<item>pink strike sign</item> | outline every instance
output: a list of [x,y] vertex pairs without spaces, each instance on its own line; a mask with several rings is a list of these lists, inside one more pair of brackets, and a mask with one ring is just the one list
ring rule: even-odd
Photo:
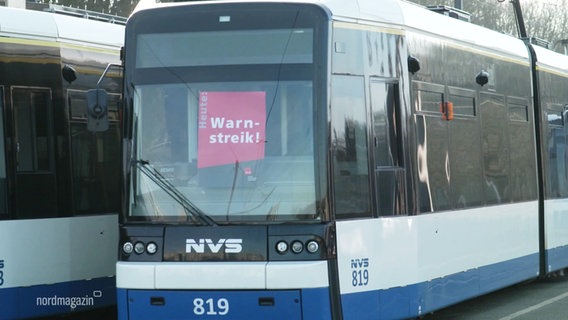
[[197,167],[202,168],[248,161],[263,159],[265,151],[265,131],[266,111],[265,92],[200,92],[199,101],[198,132],[198,152]]

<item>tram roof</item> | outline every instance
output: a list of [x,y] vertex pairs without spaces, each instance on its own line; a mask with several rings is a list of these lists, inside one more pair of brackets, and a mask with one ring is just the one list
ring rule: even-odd
[[437,13],[417,4],[407,1],[395,0],[316,0],[314,2],[323,4],[329,8],[334,18],[338,20],[344,19],[348,20],[352,19],[362,23],[371,23],[376,22],[398,27],[404,30],[409,30],[454,42],[458,42],[466,46],[473,46],[499,54],[517,58],[528,61],[529,54],[523,41],[517,38],[464,21]]
[[87,43],[95,45],[113,47],[121,47],[124,41],[124,26],[120,25],[47,12],[38,11],[7,7],[0,7],[0,36],[5,37],[14,37],[35,40],[45,40],[83,44]]
[[551,72],[563,77],[568,78],[568,56],[557,52],[545,49],[541,47],[535,46],[534,49],[536,54],[538,58],[537,65],[542,68],[546,68],[548,72]]
[[[414,3],[403,0],[288,0],[284,1],[268,0],[243,0],[247,2],[312,3],[328,8],[334,20],[386,25],[397,27],[403,30],[411,30],[452,41],[460,42],[467,46],[476,46],[496,53],[529,61],[529,55],[525,45],[520,39],[507,35],[470,23],[436,13]],[[154,7],[169,6],[197,5],[208,1],[157,3],[153,0],[141,0],[134,12]],[[229,0],[211,1],[208,3],[236,3],[244,1]]]

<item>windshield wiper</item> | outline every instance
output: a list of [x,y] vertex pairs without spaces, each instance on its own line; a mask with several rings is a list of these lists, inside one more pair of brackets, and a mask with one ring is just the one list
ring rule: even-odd
[[149,161],[140,159],[141,160],[132,160],[131,164],[137,168],[163,190],[173,199],[181,205],[188,216],[191,216],[202,223],[204,225],[213,226],[217,226],[217,223],[196,206],[184,195],[166,178],[158,171],[156,169],[149,165]]

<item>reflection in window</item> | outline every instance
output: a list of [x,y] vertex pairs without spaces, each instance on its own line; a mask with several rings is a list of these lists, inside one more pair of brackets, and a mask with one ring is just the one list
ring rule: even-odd
[[562,113],[558,113],[550,112],[547,115],[547,119],[549,126],[554,127],[562,127],[564,123],[563,116],[562,118]]
[[388,166],[397,166],[401,165],[401,160],[399,156],[399,133],[396,129],[400,130],[397,117],[397,103],[395,85],[378,82],[371,83],[371,100],[373,111],[373,130],[375,138],[375,166],[381,167]]
[[401,152],[401,142],[400,129],[398,98],[398,85],[391,83],[378,82],[371,82],[371,103],[373,127],[374,138],[375,170],[375,178],[376,198],[379,216],[397,215],[406,213],[405,198],[405,170],[403,166],[403,158]]
[[49,92],[33,91],[18,88],[12,91],[16,125],[18,152],[18,163],[17,170],[20,172],[45,171],[46,172],[52,170],[51,149],[51,120],[49,117]]
[[509,119],[512,121],[518,121],[525,122],[529,121],[528,108],[526,105],[514,104],[509,104]]
[[115,125],[111,125],[108,131],[94,134],[87,131],[85,123],[71,123],[73,172],[74,204],[76,214],[91,214],[101,212],[117,212],[120,203],[119,199],[120,153],[119,127]]
[[427,111],[439,113],[440,111],[440,106],[443,101],[443,93],[427,91],[423,90],[418,90],[417,92],[416,101],[417,105],[416,106],[418,111]]
[[475,98],[466,96],[454,95],[450,94],[449,99],[453,104],[453,109],[454,115],[475,116]]
[[[67,91],[69,110],[71,119],[76,120],[87,120],[87,104],[85,100],[86,91],[78,90],[73,90],[71,89]],[[119,121],[119,111],[120,100],[121,96],[118,94],[108,93],[107,97],[108,115],[108,121]]]
[[332,140],[334,175],[334,196],[337,215],[360,215],[370,212],[368,157],[366,113],[364,94],[364,82],[362,77],[335,76],[332,81]]
[[567,141],[566,136],[567,131],[565,127],[566,123],[564,107],[558,104],[549,105],[547,116],[548,124],[548,129],[547,144],[548,148],[547,157],[548,161],[547,166],[547,198],[558,198],[568,196],[568,148],[565,146]]
[[4,143],[5,139],[4,134],[4,94],[3,87],[0,87],[0,215],[7,214],[7,183],[5,151],[5,147]]
[[71,132],[71,147],[73,183],[73,199],[75,214],[91,214],[99,212],[117,212],[120,203],[119,198],[120,193],[119,189],[120,163],[121,158],[120,149],[120,134],[118,124],[114,121],[118,111],[117,107],[120,95],[109,94],[109,119],[111,123],[108,131],[95,133],[89,132],[85,123],[87,106],[85,91],[69,90],[67,93],[71,116],[70,128]]
[[504,125],[507,118],[507,112],[504,101],[504,97],[496,95],[487,95],[482,96],[480,108],[481,112],[482,138],[482,146],[485,182],[485,194],[486,204],[504,203],[510,200],[510,187],[509,144],[508,127]]

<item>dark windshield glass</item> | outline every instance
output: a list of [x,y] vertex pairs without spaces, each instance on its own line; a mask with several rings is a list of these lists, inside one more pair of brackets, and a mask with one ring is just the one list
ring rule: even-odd
[[313,38],[313,32],[309,29],[276,29],[272,30],[264,30],[189,32],[142,34],[138,36],[137,43],[136,68],[145,68],[181,66],[224,65],[257,64],[300,63],[311,63],[313,52],[312,48]]

